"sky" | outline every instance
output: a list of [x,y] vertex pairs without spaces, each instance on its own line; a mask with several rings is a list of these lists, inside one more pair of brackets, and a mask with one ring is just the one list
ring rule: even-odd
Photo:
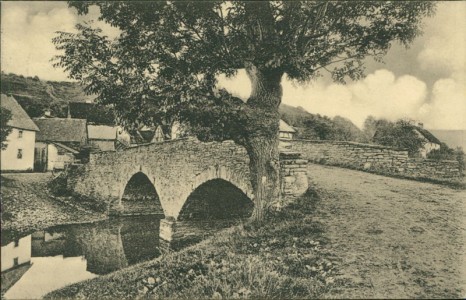
[[[434,129],[466,130],[466,2],[440,2],[435,16],[424,20],[424,34],[416,39],[408,50],[395,43],[385,58],[385,64],[376,62],[371,59],[366,60],[367,75],[364,79],[344,85],[332,83],[327,76],[304,85],[297,85],[283,78],[283,103],[294,106],[300,106],[312,113],[317,113],[331,117],[338,115],[348,118],[361,128],[368,115],[394,121],[401,118],[411,119],[424,123],[425,128]],[[37,77],[47,80],[69,80],[63,70],[53,68],[50,59],[58,53],[51,41],[57,31],[73,32],[76,23],[96,18],[99,14],[98,9],[92,9],[89,16],[80,16],[64,2],[44,2],[2,1],[1,6],[1,69],[5,72]],[[220,85],[243,98],[247,98],[250,92],[250,85],[244,71],[240,71],[234,79],[220,78]],[[104,23],[98,21],[95,25],[101,27],[108,36],[115,37],[119,31]]]

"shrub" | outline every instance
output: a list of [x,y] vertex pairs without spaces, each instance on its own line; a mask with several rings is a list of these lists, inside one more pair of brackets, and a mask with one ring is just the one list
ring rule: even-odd
[[419,155],[419,149],[423,146],[424,142],[422,138],[416,133],[413,126],[402,120],[400,120],[395,123],[389,122],[388,121],[381,123],[377,129],[377,131],[373,138],[373,141],[378,144],[391,147],[407,149],[409,156],[413,157]]
[[462,174],[464,172],[466,168],[465,159],[465,154],[462,148],[460,147],[458,147],[455,152],[457,152],[456,153],[455,157],[459,164],[459,169]]
[[449,147],[444,143],[442,143],[440,147],[440,149],[437,149],[433,150],[427,154],[427,158],[429,159],[438,160],[454,160],[458,161],[459,165],[459,169],[461,173],[463,173],[465,169],[465,154],[462,148],[460,147],[455,148],[457,149],[453,149]]

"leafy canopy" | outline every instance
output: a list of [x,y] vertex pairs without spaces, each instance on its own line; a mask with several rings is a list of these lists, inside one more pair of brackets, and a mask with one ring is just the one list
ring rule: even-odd
[[416,127],[412,125],[408,122],[403,120],[399,120],[394,123],[382,119],[377,122],[377,130],[373,138],[373,142],[383,145],[392,147],[399,148],[407,149],[410,156],[418,156],[420,149],[424,146],[425,140],[416,131]]
[[86,14],[91,5],[97,5],[102,13],[100,19],[118,28],[121,34],[115,39],[111,40],[90,24],[77,24],[78,33],[59,32],[53,41],[63,54],[56,57],[56,64],[69,72],[70,78],[79,80],[85,85],[87,93],[96,93],[100,102],[114,105],[123,125],[158,123],[169,117],[181,117],[184,111],[197,111],[201,117],[189,112],[184,115],[193,124],[197,124],[201,130],[214,127],[211,123],[229,130],[215,133],[224,138],[231,138],[248,128],[246,124],[251,123],[251,105],[234,98],[225,91],[216,91],[217,78],[219,74],[234,75],[238,69],[254,67],[264,73],[286,74],[290,79],[303,83],[321,75],[321,71],[328,71],[336,81],[343,82],[348,78],[355,80],[364,75],[363,59],[369,55],[380,61],[395,40],[407,46],[418,34],[422,18],[433,13],[434,3],[425,1],[372,1],[196,1],[168,1],[80,2],[69,2],[80,13]]
[[7,126],[7,123],[11,120],[12,116],[11,111],[5,108],[1,107],[0,108],[0,134],[1,146],[1,150],[5,150],[6,149],[8,144],[7,143],[6,144],[8,135],[11,133],[12,129],[11,127]]

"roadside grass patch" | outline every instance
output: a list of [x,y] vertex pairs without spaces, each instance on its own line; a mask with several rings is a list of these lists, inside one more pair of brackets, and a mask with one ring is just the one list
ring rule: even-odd
[[216,299],[267,298],[273,299],[294,298],[318,298],[334,286],[342,283],[334,279],[338,272],[338,263],[327,246],[329,241],[324,238],[325,228],[321,223],[312,220],[313,211],[318,200],[317,193],[311,190],[298,200],[281,211],[271,213],[262,226],[246,223],[219,232],[208,239],[178,252],[167,253],[155,260],[136,265],[107,275],[66,287],[48,294],[45,298],[83,298],[104,299],[137,298],[174,298],[187,299],[210,298]]

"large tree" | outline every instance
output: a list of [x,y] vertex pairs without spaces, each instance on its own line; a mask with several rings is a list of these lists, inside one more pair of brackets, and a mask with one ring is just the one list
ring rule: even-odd
[[[434,3],[423,1],[398,2],[364,1],[331,2],[327,1],[199,1],[69,2],[79,13],[86,14],[91,5],[98,5],[101,13],[100,19],[118,28],[121,34],[112,41],[89,24],[77,24],[78,33],[60,32],[54,41],[58,49],[65,51],[57,59],[56,65],[65,68],[71,78],[81,81],[89,93],[96,93],[101,104],[114,104],[121,124],[128,127],[138,124],[165,122],[177,119],[188,124],[201,139],[232,139],[246,148],[250,158],[251,179],[255,192],[255,218],[260,220],[271,201],[279,197],[278,141],[279,107],[282,96],[281,82],[284,75],[300,83],[306,82],[328,70],[335,81],[344,82],[347,77],[354,80],[363,77],[365,57],[372,56],[379,61],[395,40],[407,46],[419,33],[422,18],[432,13]],[[252,85],[252,91],[246,102],[216,88],[218,74],[234,75],[240,69],[245,69]]]

